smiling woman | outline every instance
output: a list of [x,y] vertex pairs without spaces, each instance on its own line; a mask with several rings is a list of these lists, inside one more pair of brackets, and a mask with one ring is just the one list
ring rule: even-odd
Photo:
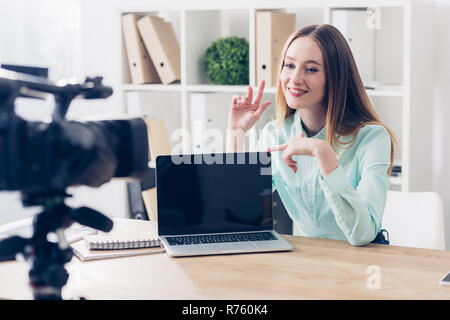
[[[388,175],[393,165],[394,137],[391,132],[379,119],[366,93],[349,46],[340,32],[332,25],[312,25],[303,28],[291,35],[282,51],[277,90],[276,121],[269,122],[265,127],[258,142],[258,149],[272,151],[273,189],[277,190],[290,216],[298,228],[307,236],[347,240],[354,245],[363,245],[380,238],[381,224],[389,182]],[[262,82],[254,99],[252,89],[249,88],[247,97],[234,97],[229,111],[228,151],[239,151],[244,132],[253,126],[270,103],[260,103],[265,84]]]

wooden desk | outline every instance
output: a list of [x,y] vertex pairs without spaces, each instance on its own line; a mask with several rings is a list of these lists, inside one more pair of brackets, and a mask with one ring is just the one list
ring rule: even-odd
[[[162,254],[82,262],[75,257],[67,266],[71,276],[63,294],[68,295],[83,296],[89,299],[281,299],[450,299],[450,287],[440,287],[437,282],[450,270],[450,251],[431,250],[370,244],[364,247],[353,247],[345,241],[288,236],[284,236],[295,247],[293,252],[268,253],[172,258]],[[0,262],[0,298],[28,299],[32,296],[27,285],[27,264],[17,262]],[[368,289],[367,281],[374,274],[368,273],[369,266],[379,266],[381,289]]]

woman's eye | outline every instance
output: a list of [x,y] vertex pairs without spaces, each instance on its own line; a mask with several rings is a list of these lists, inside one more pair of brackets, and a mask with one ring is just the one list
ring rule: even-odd
[[312,72],[310,73],[315,72],[319,71],[315,68],[305,68],[306,73],[307,72]]
[[295,67],[294,66],[294,65],[290,63],[287,63],[283,66],[286,66],[284,67],[290,69]]

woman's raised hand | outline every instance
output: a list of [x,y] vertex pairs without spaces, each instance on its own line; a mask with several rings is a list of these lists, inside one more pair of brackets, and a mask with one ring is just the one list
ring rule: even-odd
[[248,88],[247,97],[237,96],[233,97],[229,113],[228,125],[229,129],[234,131],[241,130],[246,131],[249,129],[257,122],[264,111],[272,102],[265,102],[260,105],[264,89],[265,84],[264,80],[262,80],[256,95],[253,99],[253,89],[250,85]]

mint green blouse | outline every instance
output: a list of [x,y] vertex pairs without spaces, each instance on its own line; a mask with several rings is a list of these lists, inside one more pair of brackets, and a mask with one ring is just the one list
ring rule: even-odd
[[[358,246],[364,245],[372,241],[380,230],[387,193],[390,183],[387,172],[390,165],[391,143],[390,136],[385,128],[379,125],[366,125],[361,128],[353,145],[338,149],[337,156],[340,165],[326,178],[322,177],[316,158],[308,156],[294,156],[293,160],[297,161],[298,170],[295,174],[282,160],[282,151],[272,152],[272,180],[273,190],[277,190],[282,201],[289,215],[303,235],[313,237],[346,240],[353,245]],[[266,124],[258,141],[257,150],[262,151],[267,151],[267,147],[280,145],[287,142],[291,137],[306,133],[303,128],[298,110],[283,122],[283,126],[277,126],[274,121]],[[326,140],[326,127],[312,138]]]

